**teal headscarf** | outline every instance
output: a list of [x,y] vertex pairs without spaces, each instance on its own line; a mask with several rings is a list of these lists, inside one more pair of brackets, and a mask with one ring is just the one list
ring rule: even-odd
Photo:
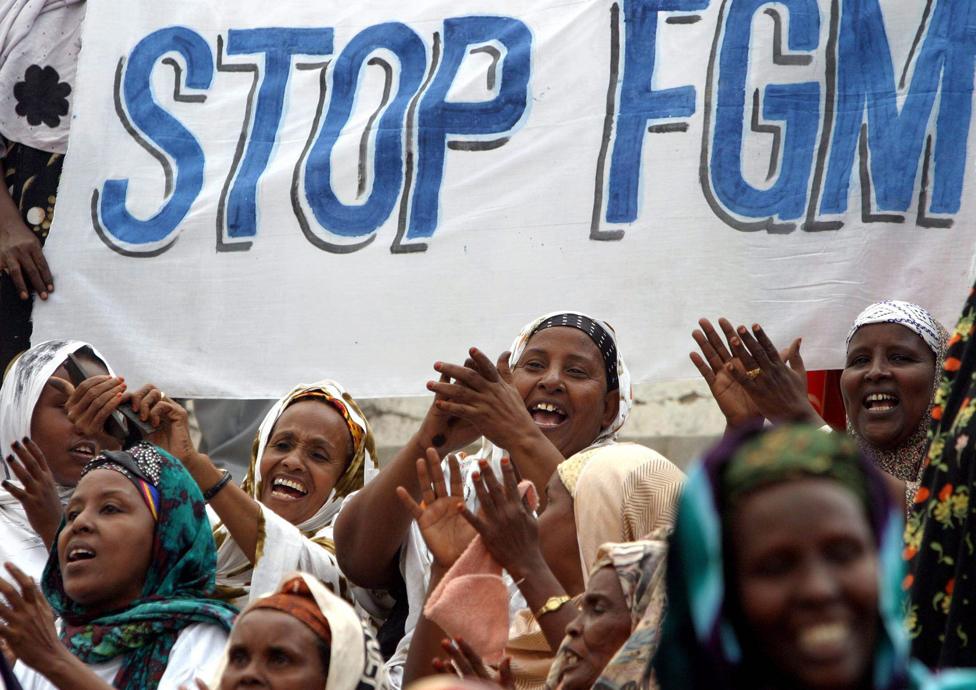
[[[976,687],[976,673],[964,671],[932,677],[921,664],[910,660],[908,640],[903,620],[901,511],[895,508],[879,472],[862,457],[848,437],[802,426],[786,426],[768,430],[755,426],[721,442],[690,472],[681,499],[670,546],[667,573],[668,610],[653,667],[661,690],[740,690],[736,683],[743,670],[743,650],[731,620],[731,607],[726,598],[722,519],[731,504],[748,492],[806,476],[830,479],[849,489],[865,506],[879,552],[879,618],[881,622],[874,659],[872,690],[944,690]],[[645,685],[650,677],[650,667],[644,678]]]
[[[73,655],[88,664],[103,663],[121,656],[125,659],[112,685],[120,690],[155,689],[166,668],[171,650],[182,630],[196,622],[217,625],[229,631],[236,613],[232,606],[212,598],[215,588],[216,550],[202,495],[194,480],[173,456],[149,444],[139,444],[125,453],[142,476],[136,476],[103,454],[95,458],[84,471],[102,467],[119,471],[132,481],[150,506],[155,503],[157,517],[151,562],[141,596],[125,610],[95,618],[65,593],[57,551],[57,538],[43,575],[43,591],[57,615],[63,619],[61,639]],[[66,527],[63,521],[57,535]]]

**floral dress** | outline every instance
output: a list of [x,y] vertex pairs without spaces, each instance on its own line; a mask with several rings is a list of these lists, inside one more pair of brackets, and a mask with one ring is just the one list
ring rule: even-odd
[[976,483],[976,340],[973,336],[976,322],[976,290],[975,286],[970,293],[961,317],[949,341],[941,379],[932,410],[933,423],[920,486],[906,527],[904,557],[910,568],[902,586],[909,592],[908,625],[913,642],[913,655],[931,668],[976,667],[976,515],[970,501],[970,494]]

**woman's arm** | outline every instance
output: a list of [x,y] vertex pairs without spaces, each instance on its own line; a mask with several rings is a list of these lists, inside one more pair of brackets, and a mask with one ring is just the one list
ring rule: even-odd
[[[481,465],[481,475],[474,478],[476,491],[482,508],[481,515],[475,515],[466,509],[461,513],[479,533],[492,557],[509,572],[526,601],[529,610],[536,614],[554,597],[567,597],[574,593],[567,593],[544,558],[539,544],[537,520],[521,498],[515,474],[510,462],[502,460],[503,487],[498,481],[486,462]],[[565,635],[565,628],[576,616],[573,607],[567,604],[536,619],[552,650],[557,650]],[[579,549],[575,542],[567,548]]]
[[[425,457],[430,447],[439,459],[475,441],[481,435],[472,425],[443,411],[433,403],[418,430],[379,475],[347,501],[337,519],[334,528],[337,558],[342,570],[352,582],[367,588],[387,588],[396,580],[397,555],[413,519],[411,514],[397,498],[399,486],[415,499],[421,495],[417,480],[416,459]],[[441,376],[441,382],[448,382],[448,376]]]
[[[418,485],[421,501],[419,505],[404,487],[398,487],[397,494],[403,507],[417,524],[434,560],[431,569],[431,577],[427,593],[428,599],[447,571],[461,555],[475,536],[475,532],[461,514],[464,507],[462,478],[457,458],[452,455],[448,457],[450,476],[450,489],[447,487],[437,451],[431,447],[424,458],[415,459],[414,484]],[[435,672],[431,662],[441,653],[440,643],[445,637],[444,631],[421,612],[411,640],[409,652],[404,668],[403,685]]]
[[[178,458],[193,478],[202,492],[206,492],[223,477],[223,473],[213,464],[208,456],[198,452],[190,437],[187,411],[170,399],[163,397],[161,392],[153,386],[146,386],[132,395],[131,404],[134,410],[140,411],[140,417],[159,429],[149,440]],[[238,546],[251,563],[255,562],[258,542],[261,531],[262,510],[260,504],[232,482],[228,482],[209,502]]]
[[0,626],[0,636],[20,661],[39,672],[60,690],[112,690],[112,686],[99,678],[88,666],[72,655],[59,639],[55,628],[53,612],[34,582],[11,563],[7,563],[6,568],[20,586],[19,590],[0,577],[0,592],[6,600],[7,605],[0,604],[0,616],[6,623]]

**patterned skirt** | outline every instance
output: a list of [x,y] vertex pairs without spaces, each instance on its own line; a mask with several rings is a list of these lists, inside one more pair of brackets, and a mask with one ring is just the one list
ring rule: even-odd
[[[51,226],[64,159],[63,155],[43,151],[13,142],[2,160],[6,186],[25,223],[44,245]],[[16,355],[30,347],[32,330],[31,315],[34,297],[33,293],[28,300],[21,300],[9,276],[5,273],[0,276],[0,374],[5,371],[9,363]]]

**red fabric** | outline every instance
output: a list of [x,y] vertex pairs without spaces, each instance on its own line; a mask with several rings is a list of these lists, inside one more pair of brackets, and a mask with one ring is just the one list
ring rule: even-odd
[[840,431],[845,431],[847,420],[840,385],[840,377],[842,370],[818,370],[807,372],[807,383],[809,400],[816,410],[833,429]]
[[289,614],[303,623],[327,644],[331,642],[331,634],[328,621],[304,581],[299,578],[295,578],[283,587],[278,593],[259,599],[249,606],[249,610],[258,609],[273,609]]

